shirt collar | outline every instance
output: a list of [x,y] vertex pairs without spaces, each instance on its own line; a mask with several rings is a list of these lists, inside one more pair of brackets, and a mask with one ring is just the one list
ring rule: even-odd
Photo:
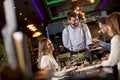
[[71,30],[75,30],[75,29],[79,28],[80,25],[78,25],[78,26],[73,28],[72,25],[69,25]]

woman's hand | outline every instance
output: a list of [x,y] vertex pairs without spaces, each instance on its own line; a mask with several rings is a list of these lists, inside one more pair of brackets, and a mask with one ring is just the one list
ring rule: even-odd
[[102,41],[97,39],[92,39],[92,43],[97,46],[101,47],[106,43]]

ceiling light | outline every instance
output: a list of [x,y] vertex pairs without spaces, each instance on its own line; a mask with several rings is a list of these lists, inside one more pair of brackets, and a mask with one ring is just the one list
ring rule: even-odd
[[19,13],[19,15],[22,15],[22,13]]
[[91,3],[95,3],[95,0],[90,0]]
[[31,31],[36,31],[37,29],[38,28],[35,28],[31,29]]
[[31,26],[27,28],[31,29],[29,30],[35,29],[35,26]]
[[76,7],[76,9],[81,9],[78,7]]
[[28,24],[30,25],[26,25],[28,26],[26,27],[32,31],[36,31],[37,29],[35,25],[33,24]]
[[27,18],[24,18],[24,20],[27,20]]
[[33,24],[29,24],[28,26],[27,24],[27,28],[34,26]]
[[39,32],[35,32],[32,36],[33,37],[37,37],[41,35],[43,33]]
[[71,0],[71,2],[74,2],[78,0],[76,0]]

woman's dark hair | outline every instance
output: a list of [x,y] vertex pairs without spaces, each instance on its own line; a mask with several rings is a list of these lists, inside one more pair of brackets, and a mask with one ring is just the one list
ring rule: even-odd
[[99,18],[97,21],[98,24],[100,22],[105,25],[106,23],[106,17],[101,17],[103,18]]

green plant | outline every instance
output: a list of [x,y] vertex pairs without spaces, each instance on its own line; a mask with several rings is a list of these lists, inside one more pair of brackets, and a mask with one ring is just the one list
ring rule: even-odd
[[66,20],[64,20],[63,23],[64,27],[67,27],[69,24],[70,23]]
[[7,61],[7,58],[5,48],[2,40],[0,38],[0,64],[2,64],[2,63]]
[[80,61],[84,61],[86,58],[86,56],[84,52],[76,54],[74,58],[75,58],[75,60],[79,62]]

